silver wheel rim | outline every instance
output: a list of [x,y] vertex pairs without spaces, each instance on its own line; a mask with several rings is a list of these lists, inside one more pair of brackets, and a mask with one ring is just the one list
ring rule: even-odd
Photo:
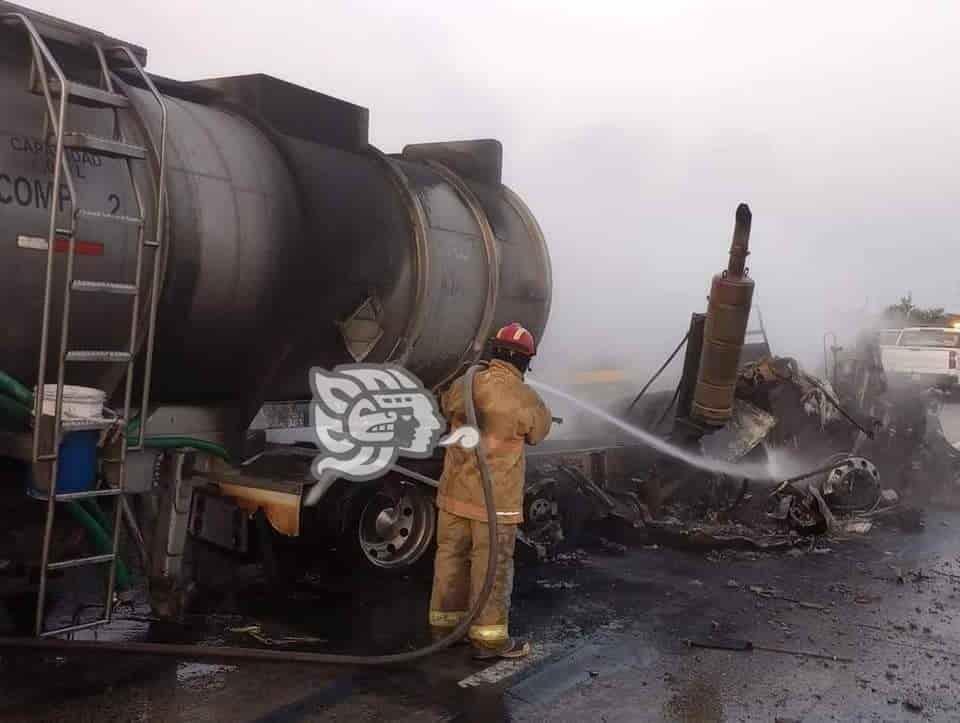
[[381,491],[375,494],[365,503],[358,523],[358,537],[361,549],[367,560],[377,568],[390,569],[407,567],[417,562],[428,548],[434,536],[436,520],[432,497],[415,485],[403,484],[397,499]]

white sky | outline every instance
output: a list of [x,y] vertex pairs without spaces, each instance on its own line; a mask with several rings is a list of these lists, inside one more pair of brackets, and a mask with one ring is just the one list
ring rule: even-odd
[[505,182],[526,198],[548,236],[555,272],[555,303],[541,364],[565,366],[601,352],[613,362],[636,359],[641,370],[650,369],[682,336],[690,312],[703,309],[710,275],[724,266],[736,203],[746,200],[754,212],[751,265],[775,352],[816,360],[823,331],[844,326],[844,316],[867,304],[876,309],[911,290],[917,303],[960,310],[960,277],[957,273],[958,161],[960,3],[935,1],[749,2],[644,1],[382,2],[201,2],[185,0],[36,0],[31,6],[148,47],[152,72],[184,80],[261,71],[371,108],[371,141],[387,152],[420,141],[497,137],[505,144]]

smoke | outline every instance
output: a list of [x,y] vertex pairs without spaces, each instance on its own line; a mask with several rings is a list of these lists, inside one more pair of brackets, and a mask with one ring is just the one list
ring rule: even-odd
[[[31,5],[148,46],[152,71],[184,79],[262,71],[370,107],[372,142],[390,152],[412,142],[495,136],[504,144],[504,180],[526,199],[548,236],[554,268],[554,310],[536,369],[551,379],[600,364],[627,370],[639,386],[683,335],[690,313],[704,310],[711,275],[724,267],[737,202],[746,201],[754,212],[750,265],[774,353],[797,357],[811,372],[821,365],[824,332],[835,331],[844,343],[858,326],[910,290],[920,306],[960,306],[960,288],[952,261],[960,167],[952,158],[960,123],[960,95],[948,92],[958,71],[960,8],[956,3],[849,2],[767,3],[759,0],[565,3],[491,1],[481,4],[376,3],[371,0],[317,5],[300,0],[211,2],[132,0],[120,14],[108,0],[37,0]],[[679,370],[674,367],[663,379],[668,388]]]

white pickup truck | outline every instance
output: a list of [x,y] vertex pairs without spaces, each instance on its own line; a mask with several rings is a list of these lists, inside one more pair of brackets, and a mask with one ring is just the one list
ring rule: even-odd
[[948,389],[957,385],[960,380],[960,361],[960,329],[925,327],[881,330],[879,342],[884,369],[891,381],[923,383],[940,388]]

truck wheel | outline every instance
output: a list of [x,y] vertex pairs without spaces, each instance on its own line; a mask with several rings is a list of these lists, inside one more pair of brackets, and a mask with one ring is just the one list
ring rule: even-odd
[[346,534],[345,546],[351,556],[360,560],[368,570],[382,575],[409,574],[421,562],[425,563],[431,558],[427,553],[434,543],[436,527],[436,513],[433,494],[422,485],[403,481],[375,485],[353,498]]

